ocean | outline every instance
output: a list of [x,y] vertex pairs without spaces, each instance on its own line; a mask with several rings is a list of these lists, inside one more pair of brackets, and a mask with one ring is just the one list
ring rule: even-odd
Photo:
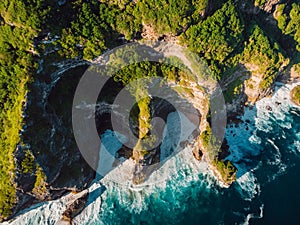
[[[266,224],[278,225],[285,224],[291,225],[300,223],[300,217],[298,205],[300,201],[300,181],[297,180],[300,175],[300,108],[292,104],[289,97],[289,92],[294,85],[285,85],[278,83],[276,93],[270,98],[265,98],[257,102],[253,108],[245,107],[245,113],[240,119],[244,122],[228,125],[225,136],[229,144],[231,153],[228,157],[238,169],[237,181],[228,188],[222,187],[207,168],[207,164],[194,159],[188,147],[169,160],[144,184],[137,187],[132,185],[128,180],[128,170],[134,165],[131,160],[124,161],[121,166],[109,172],[104,178],[96,177],[89,189],[90,193],[87,205],[83,212],[73,220],[73,224],[201,224],[205,225],[238,224],[249,224],[253,225]],[[22,212],[11,224],[55,224],[61,219],[61,215],[65,208],[65,203],[71,195],[67,195],[58,200],[42,203],[31,207]],[[115,151],[122,145],[114,132],[107,130],[102,136],[102,148],[108,147],[110,151]],[[172,121],[171,113],[167,119]]]

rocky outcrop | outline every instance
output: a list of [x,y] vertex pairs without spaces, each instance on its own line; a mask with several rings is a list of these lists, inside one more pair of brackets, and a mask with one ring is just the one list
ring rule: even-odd
[[256,4],[257,6],[263,10],[268,13],[274,13],[275,10],[277,5],[281,3],[283,1],[281,0],[267,0],[262,4],[260,5]]
[[63,213],[62,221],[65,221],[71,224],[72,220],[76,216],[81,213],[81,212],[84,208],[89,195],[89,193],[85,191],[81,194],[81,196],[72,201],[68,203],[67,208]]
[[[40,70],[41,73],[29,87],[31,91],[28,94],[24,114],[24,126],[22,130],[21,137],[22,142],[18,146],[15,153],[15,159],[17,170],[15,179],[17,195],[17,203],[13,209],[12,216],[19,211],[35,203],[58,198],[70,191],[80,191],[87,187],[94,177],[95,173],[83,159],[77,147],[72,133],[71,120],[71,113],[73,94],[77,84],[76,81],[85,69],[85,62],[67,60],[65,63],[61,62],[57,65],[51,64],[51,68],[56,67],[56,71],[45,75],[45,71],[52,71],[46,66],[47,62],[41,62],[46,70]],[[25,159],[25,152],[29,152],[31,160]],[[72,69],[76,66],[76,70]]]
[[299,85],[295,87],[291,90],[290,94],[291,100],[291,101],[298,106],[300,106],[300,85]]
[[143,29],[141,35],[144,38],[142,39],[149,40],[158,40],[159,36],[156,32],[154,27],[150,24],[143,24]]
[[203,154],[203,152],[200,148],[200,146],[196,146],[193,150],[192,152],[194,157],[199,161],[201,161]]
[[[145,40],[161,41],[163,40],[170,43],[174,43],[178,44],[179,42],[178,38],[178,34],[173,34],[171,33],[160,35],[156,32],[154,26],[150,24],[143,24],[143,27],[141,35]],[[180,33],[183,31],[179,32]]]
[[296,64],[292,66],[290,73],[290,78],[294,80],[299,80],[300,78],[300,64]]
[[[148,106],[150,114],[149,122],[151,120],[151,125],[145,136],[145,132],[143,132],[144,136],[136,143],[134,148],[132,149],[123,144],[122,148],[117,153],[117,157],[133,158],[135,162],[135,168],[133,174],[133,184],[141,184],[156,170],[161,166],[161,160],[165,159],[174,154],[175,149],[177,152],[191,145],[192,146],[197,145],[197,140],[200,133],[200,129],[206,128],[207,124],[206,119],[201,120],[202,116],[206,115],[202,118],[205,118],[208,111],[207,99],[202,89],[191,84],[186,81],[184,85],[177,83],[168,83],[172,94],[166,94],[165,99],[156,97],[152,97]],[[174,149],[164,150],[166,152],[161,152],[160,145],[162,140],[164,128],[164,124],[166,124],[168,115],[177,110],[183,114],[194,124],[195,129],[187,140],[182,140]],[[139,120],[138,117],[146,117],[140,113],[136,117],[130,119],[130,127],[135,128],[132,130],[136,136],[141,136]],[[153,144],[151,141],[151,137],[148,141],[145,140],[152,135],[155,136]],[[201,151],[196,154],[200,157]],[[151,148],[152,144],[157,147]],[[195,115],[194,112],[198,112]]]

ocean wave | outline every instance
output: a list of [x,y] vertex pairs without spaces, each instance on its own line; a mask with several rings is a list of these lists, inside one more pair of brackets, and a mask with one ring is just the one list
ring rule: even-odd
[[[224,224],[224,214],[239,216],[237,224],[248,224],[252,218],[263,218],[264,204],[257,205],[256,210],[251,207],[254,201],[260,201],[261,193],[266,182],[270,182],[286,172],[293,164],[293,159],[300,156],[300,134],[292,116],[299,117],[299,108],[295,107],[290,101],[288,92],[295,85],[287,85],[278,89],[272,98],[259,100],[253,108],[245,108],[245,114],[241,117],[242,123],[228,126],[225,136],[229,144],[231,153],[228,159],[232,161],[238,169],[237,180],[229,189],[222,189],[205,162],[198,162],[193,156],[189,147],[164,163],[158,171],[152,173],[148,180],[142,185],[132,185],[132,169],[135,163],[131,160],[126,160],[117,166],[113,166],[113,161],[110,159],[105,170],[107,174],[104,178],[98,176],[88,189],[90,194],[85,209],[73,220],[73,224],[154,224],[160,223],[175,224],[187,218],[204,219],[208,214],[211,224]],[[61,214],[65,210],[67,200],[72,195],[67,195],[58,200],[48,202],[34,206],[25,211],[12,222],[12,224],[56,224],[61,218]],[[110,147],[114,147],[113,153],[119,148],[123,140],[121,136],[117,136],[118,141],[111,145],[111,138],[116,138],[116,134],[107,130],[102,141],[107,148],[108,153],[112,154]],[[233,214],[227,206],[233,204],[232,197],[234,197],[237,205]],[[165,142],[166,146],[171,143]]]
[[249,201],[250,201],[260,194],[261,190],[260,188],[260,184],[258,183],[257,179],[252,171],[245,173],[244,175],[237,179],[238,188],[237,189],[241,195],[244,200]]
[[[237,175],[241,176],[237,179],[237,188],[243,199],[250,201],[254,199],[260,198],[261,190],[261,185],[272,182],[280,176],[287,173],[288,169],[295,165],[295,156],[299,159],[300,147],[299,141],[300,135],[298,131],[300,127],[299,120],[299,107],[297,107],[290,101],[290,90],[297,84],[283,86],[277,89],[274,95],[270,98],[265,98],[257,102],[253,108],[245,108],[245,114],[241,117],[242,123],[237,126],[229,126],[225,136],[227,138],[230,148],[229,150],[231,154],[227,159],[232,160],[239,171]],[[258,217],[257,214],[250,213],[246,216],[244,224],[249,224],[250,218],[262,218],[262,214],[263,210],[261,208],[261,213]],[[244,128],[247,124],[247,129]]]
[[[170,158],[162,164],[160,168],[153,172],[143,184],[139,185],[133,185],[132,178],[134,163],[132,159],[126,160],[120,165],[109,172],[105,177],[101,179],[101,184],[105,187],[105,191],[98,197],[97,201],[93,202],[86,207],[81,214],[76,217],[73,221],[74,224],[81,224],[104,223],[112,219],[116,219],[117,215],[116,208],[127,213],[127,220],[131,223],[139,222],[139,214],[144,214],[150,210],[155,211],[155,217],[148,216],[148,223],[151,220],[156,221],[158,214],[166,211],[172,211],[173,215],[167,220],[167,214],[161,214],[161,220],[172,221],[179,220],[175,217],[183,213],[185,209],[185,205],[183,203],[187,193],[190,195],[196,195],[194,186],[197,185],[197,190],[202,189],[203,193],[212,191],[217,195],[217,181],[208,167],[207,163],[198,161],[193,157],[192,148],[186,147],[176,155]],[[168,117],[167,122],[167,129],[175,131],[182,127],[185,132],[181,132],[180,140],[187,139],[190,134],[195,128],[184,115],[180,115],[182,120],[181,127],[178,128],[178,123],[173,120],[178,118],[175,113],[171,113]],[[162,148],[167,148],[175,143],[171,142],[177,134],[176,132],[164,132],[165,134],[163,141]],[[112,132],[106,132],[102,138],[111,142],[114,137]],[[118,225],[118,220],[114,222]]]
[[264,208],[264,204],[262,204],[259,208],[260,212],[259,214],[251,213],[246,216],[245,221],[240,225],[249,225],[251,219],[259,219],[263,218]]

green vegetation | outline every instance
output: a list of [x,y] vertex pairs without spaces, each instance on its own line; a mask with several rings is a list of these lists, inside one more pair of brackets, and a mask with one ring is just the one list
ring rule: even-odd
[[35,166],[34,157],[30,151],[31,150],[27,150],[25,154],[25,158],[22,160],[21,164],[22,168],[22,172],[26,174],[27,173],[33,174],[32,173],[34,172]]
[[275,18],[276,18],[278,23],[278,27],[282,30],[284,30],[286,26],[287,20],[287,16],[284,12],[285,6],[285,4],[280,4],[279,6],[278,4],[275,14]]
[[141,17],[141,21],[145,24],[152,25],[154,29],[159,35],[171,33],[176,34],[180,32],[190,24],[193,18],[199,21],[199,14],[205,9],[208,2],[207,0],[195,1],[187,0],[173,0],[169,1],[165,0],[159,1],[152,1],[142,0],[137,2],[137,7]]
[[[99,3],[96,1],[92,1],[91,4],[83,3],[78,13],[76,18],[71,22],[71,26],[62,30],[62,38],[57,41],[61,46],[62,49],[58,52],[63,56],[69,58],[81,57],[81,56],[85,59],[91,60],[97,56],[101,55],[102,51],[106,49],[105,45],[105,41],[104,34],[110,32],[105,20],[99,15],[103,16],[102,15],[99,9]],[[107,11],[104,16],[110,17]],[[110,38],[107,35],[106,38]],[[105,18],[108,20],[110,18]]]
[[81,57],[88,60],[93,59],[101,54],[105,50],[107,46],[115,46],[114,40],[121,34],[128,40],[135,38],[139,38],[143,29],[143,25],[147,25],[153,27],[153,32],[159,36],[165,34],[176,34],[183,31],[190,24],[201,19],[200,13],[204,11],[208,3],[208,0],[194,1],[175,0],[169,1],[137,1],[137,3],[130,1],[98,1],[94,0],[80,4],[82,1],[79,0],[72,4],[72,10],[76,12],[75,16],[70,22],[71,25],[62,29],[61,38],[56,42],[62,49],[58,52],[63,56],[68,58]]
[[[29,0],[25,2],[20,0],[9,1],[3,0],[0,4],[0,77],[0,120],[2,125],[0,129],[1,136],[0,141],[1,145],[0,158],[0,219],[9,216],[16,201],[16,184],[14,183],[16,166],[14,156],[16,146],[20,141],[20,132],[22,125],[22,112],[27,90],[27,84],[31,79],[30,75],[36,70],[37,65],[34,61],[34,56],[37,54],[34,49],[33,38],[38,34],[40,27],[44,24],[46,15],[49,11],[49,7],[44,0]],[[25,167],[25,172],[30,172],[30,167]]]
[[299,106],[300,106],[300,86],[297,86],[293,88],[291,92],[291,98],[293,102]]
[[47,196],[48,192],[47,188],[46,187],[47,183],[46,182],[47,178],[45,174],[40,166],[35,160],[35,159],[33,155],[29,149],[28,148],[25,152],[25,156],[21,162],[21,168],[20,173],[21,173],[28,176],[34,176],[35,178],[35,182],[33,188],[31,192],[35,195],[35,197],[42,200]]
[[276,13],[276,18],[278,22],[278,27],[282,30],[284,34],[289,35],[293,37],[297,44],[296,48],[299,52],[300,50],[300,4],[298,1],[297,3],[293,3],[290,8],[286,4],[282,4],[278,6]]
[[[156,140],[155,136],[151,134],[151,127],[150,123],[151,119],[150,104],[151,98],[150,98],[146,88],[151,79],[147,80],[139,80],[139,78],[153,78],[159,76],[173,82],[182,82],[184,77],[186,77],[186,73],[177,67],[167,65],[155,62],[143,62],[139,63],[134,63],[119,70],[113,77],[116,82],[120,82],[127,87],[132,95],[136,98],[137,104],[131,112],[131,117],[134,122],[138,127],[138,134],[139,140],[133,150],[133,155],[134,159],[139,160],[141,156],[147,155],[147,149],[152,149],[153,145]],[[112,56],[113,65],[118,67],[118,57]],[[190,90],[185,88],[181,88],[180,91],[191,95]],[[132,58],[138,57],[134,55],[129,56]],[[117,52],[116,55],[121,54]]]
[[[275,15],[278,22],[278,31],[275,36],[272,30],[266,31],[256,23],[253,15],[241,11],[239,1],[227,0],[212,1],[209,5],[209,0],[164,0],[160,1],[148,0],[135,1],[125,0],[76,0],[68,1],[60,6],[57,1],[39,0],[2,0],[0,4],[0,117],[1,124],[0,131],[1,150],[0,155],[0,221],[10,215],[17,200],[16,195],[16,168],[21,168],[19,172],[27,175],[31,174],[36,176],[33,192],[38,198],[43,199],[47,196],[46,176],[32,153],[41,151],[36,149],[30,151],[24,147],[23,159],[18,163],[14,156],[17,145],[22,142],[20,132],[23,125],[22,112],[28,90],[28,84],[35,79],[47,79],[36,73],[38,66],[38,60],[48,60],[49,65],[43,73],[50,74],[55,68],[51,63],[56,60],[73,59],[93,60],[105,51],[123,43],[122,36],[127,40],[140,40],[145,33],[151,33],[154,39],[174,36],[179,39],[180,43],[199,55],[209,65],[218,81],[229,78],[240,63],[251,69],[252,74],[261,75],[260,90],[268,89],[273,83],[278,72],[288,61],[285,52],[290,52],[290,56],[300,49],[300,5],[299,1],[281,4],[277,8]],[[159,76],[178,84],[176,91],[192,98],[193,94],[188,88],[188,75],[182,68],[164,65],[160,63],[145,62],[124,67],[113,76],[114,80],[125,85],[138,78]],[[139,100],[137,105],[138,109],[133,113],[139,126],[139,136],[144,139],[148,138],[149,147],[156,140],[151,135],[149,122],[151,118],[149,106],[150,98],[143,89],[143,84],[137,84],[138,88],[131,94]],[[217,153],[211,150],[211,161],[220,172],[224,180],[233,178],[235,170],[231,163],[217,159]],[[227,87],[225,98],[229,102],[241,92],[243,80],[234,79]],[[213,137],[208,127],[200,136],[204,145],[209,149],[213,149]],[[48,121],[39,121],[38,128],[39,136],[49,135]],[[285,35],[295,39],[295,50],[277,44],[283,42]],[[39,42],[49,32],[51,37],[60,36],[58,40],[52,43],[43,44]],[[266,0],[255,0],[248,3],[262,6]],[[297,88],[292,93],[295,102],[299,101]],[[44,143],[38,139],[35,143],[39,143],[34,148]],[[147,154],[141,145],[141,155]],[[114,60],[114,64],[118,65],[118,61]],[[52,157],[50,152],[46,157]],[[128,62],[132,60],[129,55]],[[60,108],[66,108],[67,104]]]
[[47,185],[46,181],[46,177],[42,169],[39,165],[37,165],[36,174],[36,180],[32,192],[38,199],[42,199],[42,200],[47,196],[48,192],[46,185]]
[[292,68],[296,74],[298,74],[300,77],[300,63],[296,64],[294,64]]
[[265,4],[267,0],[255,0],[255,5],[260,6],[264,4],[264,2]]
[[243,55],[243,59],[244,63],[248,63],[252,66],[259,68],[253,73],[263,74],[263,78],[259,85],[261,90],[268,88],[273,84],[274,80],[279,69],[285,62],[285,59],[277,42],[273,43],[267,36],[264,32],[258,25],[254,25],[250,31],[251,35],[250,34],[249,40],[244,50]]
[[237,169],[230,161],[222,159],[219,158],[219,152],[218,147],[220,146],[218,142],[214,136],[209,125],[208,125],[206,129],[207,130],[202,131],[200,135],[200,139],[204,148],[204,150],[206,153],[208,157],[209,162],[214,166],[216,170],[220,173],[222,181],[227,184],[231,184],[236,178],[236,175]]
[[210,126],[207,126],[206,130],[203,131],[200,135],[200,137],[202,141],[203,146],[206,148],[208,148],[210,144],[211,140],[211,136],[212,134]]
[[[206,129],[205,130],[201,132],[200,137],[199,137],[204,148],[204,152],[205,151],[209,154],[207,154],[209,162],[211,162],[215,160],[217,158],[218,154],[218,150],[216,146],[218,145],[217,141],[211,130],[210,125],[207,125]],[[207,115],[208,117],[211,115]]]
[[236,172],[237,170],[235,166],[228,160],[223,160],[215,159],[212,164],[214,165],[217,170],[220,174],[222,178],[222,179],[225,183],[230,184],[236,179]]
[[292,8],[289,15],[290,19],[284,31],[287,34],[293,35],[296,42],[297,42],[297,46],[296,47],[299,52],[300,50],[300,3],[293,3],[292,6]]
[[144,92],[140,89],[136,91],[141,93],[135,93],[138,95],[142,95],[140,94],[142,93],[143,99],[139,101],[138,100],[139,114],[139,138],[144,138],[148,133],[151,127],[150,126],[150,122],[151,118],[149,106],[150,102],[150,97]]
[[240,78],[237,79],[230,83],[226,89],[223,94],[224,94],[224,98],[226,102],[231,103],[234,98],[241,93],[241,92],[243,88],[243,80]]
[[197,24],[193,25],[182,35],[181,39],[183,43],[186,43],[191,50],[200,54],[204,59],[208,61],[210,67],[215,73],[218,79],[221,79],[221,72],[225,72],[224,68],[232,66],[235,64],[233,60],[228,60],[228,58],[236,49],[242,43],[243,39],[242,35],[244,28],[243,20],[241,17],[239,12],[233,2],[234,1],[228,1],[221,9],[217,10],[214,14],[203,21],[201,21]]

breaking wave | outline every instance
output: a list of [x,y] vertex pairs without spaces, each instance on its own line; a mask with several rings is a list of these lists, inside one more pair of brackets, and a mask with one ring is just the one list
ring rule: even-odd
[[[108,166],[104,171],[109,173],[103,178],[97,177],[88,189],[90,193],[87,205],[81,214],[71,221],[75,224],[211,224],[247,224],[254,219],[258,220],[264,217],[264,208],[266,204],[261,197],[263,192],[269,192],[267,184],[288,173],[289,169],[299,162],[300,150],[300,109],[292,104],[289,98],[289,92],[294,85],[281,86],[271,98],[265,98],[257,102],[253,108],[245,108],[245,114],[240,118],[243,122],[236,125],[232,124],[228,125],[225,136],[228,142],[231,154],[228,158],[238,167],[237,181],[227,189],[220,186],[212,174],[207,168],[207,164],[194,159],[190,148],[186,148],[161,166],[158,172],[154,172],[145,184],[138,186],[133,186],[131,181],[130,173],[134,163],[130,160],[124,160],[122,164],[112,169],[114,161],[108,157],[101,157],[108,162]],[[11,223],[16,224],[55,224],[61,219],[61,215],[65,208],[65,203],[71,194],[58,200],[36,205],[26,210]],[[106,147],[110,154],[117,151],[121,145],[122,136],[111,131],[106,131],[102,138],[102,148]],[[170,114],[167,122],[172,120],[172,115]],[[176,123],[167,124],[171,126]]]

